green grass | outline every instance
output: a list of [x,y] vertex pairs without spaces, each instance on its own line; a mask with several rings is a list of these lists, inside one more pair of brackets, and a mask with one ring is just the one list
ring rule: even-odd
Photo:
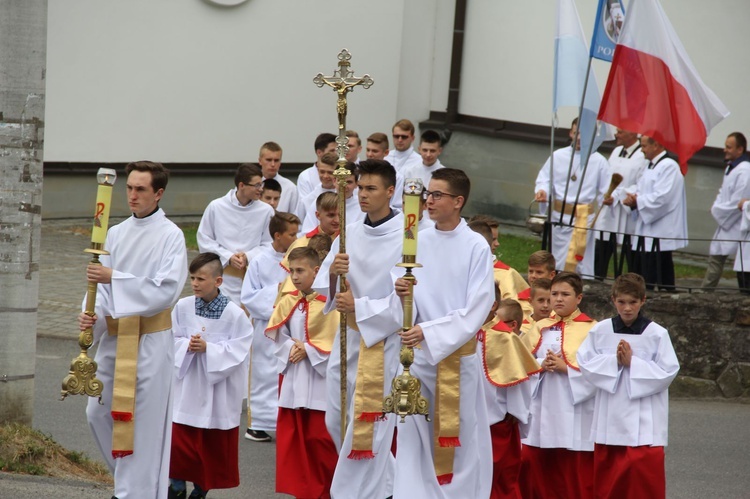
[[185,224],[180,226],[184,234],[185,239],[188,250],[198,251],[197,234],[198,224]]

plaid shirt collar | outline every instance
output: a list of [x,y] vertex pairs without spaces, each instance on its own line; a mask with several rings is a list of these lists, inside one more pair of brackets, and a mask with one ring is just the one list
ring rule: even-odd
[[196,296],[195,299],[195,312],[197,316],[212,319],[219,319],[221,316],[228,303],[227,297],[222,294],[219,289],[219,295],[210,302],[206,302],[202,299]]

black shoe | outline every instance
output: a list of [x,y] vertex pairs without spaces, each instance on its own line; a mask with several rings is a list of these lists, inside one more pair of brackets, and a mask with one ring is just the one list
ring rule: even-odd
[[187,495],[187,494],[186,490],[178,491],[174,490],[170,485],[168,488],[168,499],[186,499]]
[[195,488],[188,497],[188,499],[205,499],[207,495],[207,492],[198,492]]
[[264,431],[258,430],[247,429],[246,434],[245,432],[244,438],[252,441],[261,442],[270,442],[272,439],[270,435]]

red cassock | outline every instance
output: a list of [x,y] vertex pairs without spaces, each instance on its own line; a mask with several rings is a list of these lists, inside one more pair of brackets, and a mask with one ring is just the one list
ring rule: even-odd
[[511,417],[490,426],[490,431],[492,440],[493,460],[493,478],[490,499],[522,499],[519,481],[519,477],[521,465],[521,445],[520,434],[517,420]]
[[169,478],[183,480],[197,484],[204,490],[208,490],[237,487],[240,483],[238,461],[238,443],[239,433],[237,427],[227,430],[198,428],[173,422]]
[[665,457],[664,447],[658,446],[643,446],[635,447],[604,445],[596,444],[594,454],[594,492],[596,498],[619,499],[639,499],[644,498],[657,499],[666,497],[665,471],[664,464]]
[[277,420],[276,469],[276,492],[290,494],[297,498],[312,499],[330,499],[330,489],[338,458],[338,454],[325,425],[325,412],[303,408],[291,409],[280,407]]
[[531,446],[522,446],[521,482],[522,498],[527,499],[586,499],[593,498],[593,474],[594,452],[572,451],[561,448],[539,448]]

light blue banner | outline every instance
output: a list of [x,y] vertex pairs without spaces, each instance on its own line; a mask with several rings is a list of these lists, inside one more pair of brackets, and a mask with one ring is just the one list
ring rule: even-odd
[[590,51],[590,57],[611,62],[612,60],[616,43],[625,20],[625,11],[624,0],[599,0]]

